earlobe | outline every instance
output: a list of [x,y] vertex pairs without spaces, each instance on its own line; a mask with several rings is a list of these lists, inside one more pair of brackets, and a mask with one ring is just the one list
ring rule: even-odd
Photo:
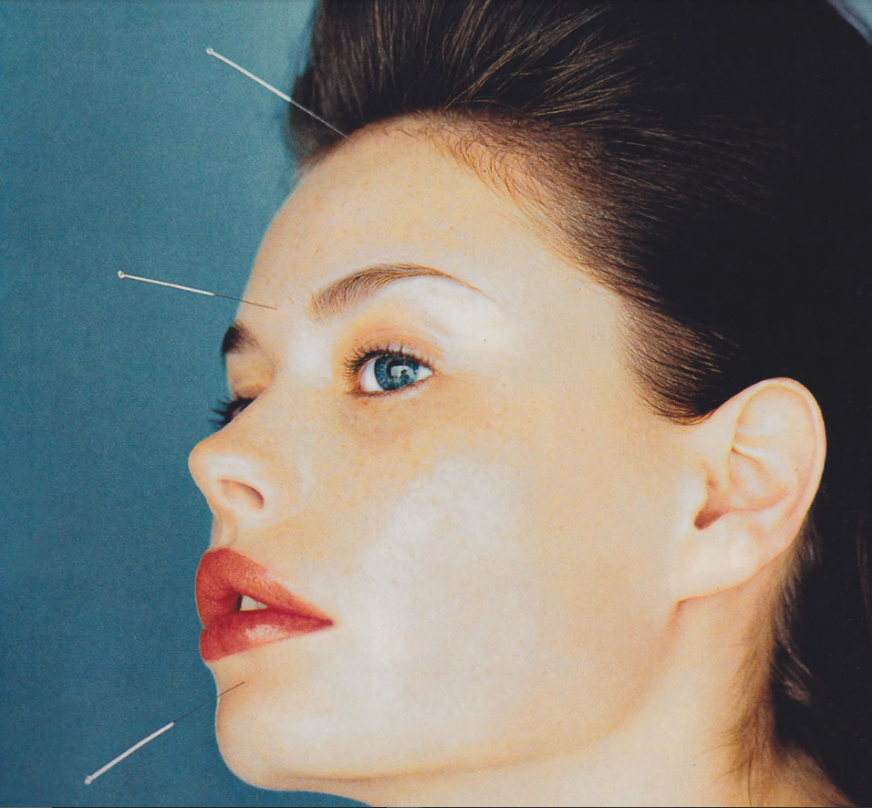
[[744,390],[694,428],[693,450],[698,461],[695,484],[700,492],[692,524],[688,524],[677,562],[677,600],[707,595],[742,584],[789,548],[799,531],[818,488],[823,468],[826,446],[823,419],[815,399],[805,387],[790,379],[769,379]]

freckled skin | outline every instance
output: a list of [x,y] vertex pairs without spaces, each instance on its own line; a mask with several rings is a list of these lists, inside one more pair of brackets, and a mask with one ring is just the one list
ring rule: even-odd
[[[334,628],[224,658],[210,665],[221,688],[248,683],[219,704],[218,733],[222,754],[239,777],[268,788],[316,788],[341,791],[340,780],[477,769],[572,753],[604,737],[636,710],[658,669],[673,605],[666,584],[682,433],[643,407],[623,352],[620,301],[555,252],[512,200],[439,151],[425,138],[393,129],[360,134],[312,170],[281,209],[264,240],[244,297],[278,306],[278,312],[242,306],[238,316],[260,346],[228,357],[232,392],[257,399],[230,424],[193,451],[191,467],[215,514],[212,547],[231,547],[269,569],[296,594],[333,617]],[[381,262],[416,263],[456,276],[483,293],[434,277],[401,279],[337,318],[314,322],[305,313],[311,293],[352,272]],[[383,396],[360,395],[342,370],[349,352],[374,338],[399,343],[432,369],[432,376]],[[240,493],[248,488],[260,493],[263,504]]]

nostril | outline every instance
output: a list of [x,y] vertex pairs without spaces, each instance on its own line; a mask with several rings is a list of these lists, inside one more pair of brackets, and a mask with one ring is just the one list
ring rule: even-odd
[[227,504],[234,508],[252,511],[259,511],[264,508],[265,502],[263,495],[256,489],[244,483],[235,480],[223,479],[219,481],[222,497]]

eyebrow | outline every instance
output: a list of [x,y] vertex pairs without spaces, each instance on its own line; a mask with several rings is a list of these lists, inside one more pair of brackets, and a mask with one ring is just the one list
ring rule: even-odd
[[[308,308],[309,314],[316,321],[336,316],[354,307],[395,281],[415,277],[440,277],[487,297],[480,289],[449,274],[433,268],[415,264],[400,263],[396,264],[380,264],[367,267],[344,277],[312,295]],[[240,322],[236,322],[227,329],[222,341],[221,355],[224,360],[230,353],[238,353],[258,346],[257,338]]]
[[436,277],[445,279],[483,295],[482,291],[474,286],[449,274],[433,268],[415,264],[401,263],[373,265],[355,272],[335,282],[313,294],[309,306],[309,314],[316,321],[341,314],[359,304],[393,282],[413,277]]
[[227,329],[222,340],[221,349],[221,358],[226,360],[227,354],[241,352],[248,348],[253,348],[257,347],[258,343],[255,337],[245,326],[240,323],[236,322]]

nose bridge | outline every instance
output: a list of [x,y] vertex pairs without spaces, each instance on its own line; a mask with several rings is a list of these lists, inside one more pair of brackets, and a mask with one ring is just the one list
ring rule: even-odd
[[298,507],[302,492],[301,459],[293,446],[286,445],[292,440],[290,435],[278,435],[266,429],[266,425],[257,423],[255,412],[246,410],[225,428],[201,441],[189,455],[189,469],[217,519],[223,522],[234,522],[239,528],[265,526],[284,519]]

